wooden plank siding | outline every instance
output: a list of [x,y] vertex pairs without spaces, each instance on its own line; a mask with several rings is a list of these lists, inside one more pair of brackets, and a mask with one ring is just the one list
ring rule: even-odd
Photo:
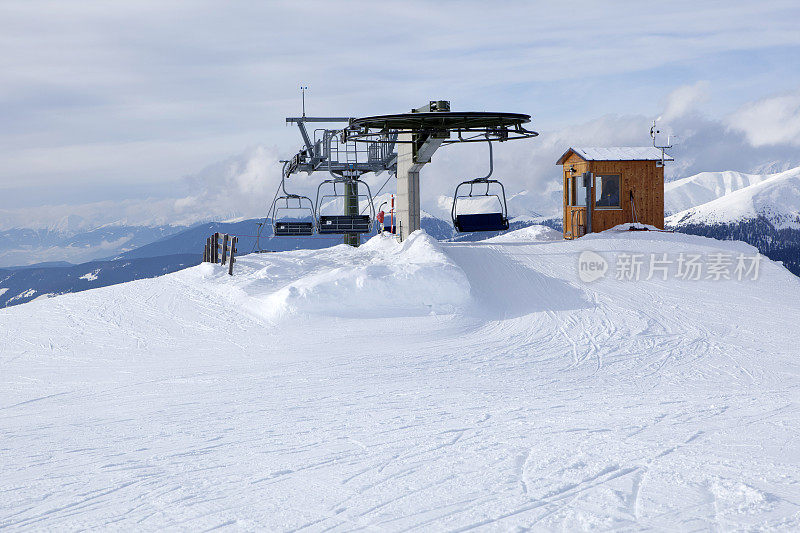
[[[584,209],[570,206],[569,177],[573,177],[578,180],[582,174],[589,171],[589,163],[576,154],[572,154],[563,164],[563,181],[564,193],[563,198],[564,206],[563,231],[564,237],[569,239],[574,238],[576,228],[573,228],[572,220],[578,220],[579,216],[573,216],[573,211]],[[585,224],[585,214],[581,221]],[[574,172],[569,171],[571,167],[574,168]]]
[[[664,168],[657,166],[657,161],[586,161],[573,152],[563,163],[564,188],[563,203],[564,210],[563,227],[564,238],[574,238],[573,213],[577,208],[570,205],[569,177],[573,176],[578,180],[584,172],[592,172],[595,177],[591,199],[592,219],[592,232],[600,232],[620,224],[634,222],[629,191],[633,191],[638,223],[648,224],[663,229],[664,225]],[[595,207],[597,179],[601,175],[620,175],[620,209]],[[576,171],[570,172],[571,166]]]
[[620,176],[620,209],[597,208],[593,208],[592,226],[594,232],[606,230],[617,225],[634,221],[629,191],[633,192],[638,222],[655,226],[663,230],[664,222],[664,186],[663,167],[657,167],[655,161],[591,161],[588,168],[595,176],[616,174]]

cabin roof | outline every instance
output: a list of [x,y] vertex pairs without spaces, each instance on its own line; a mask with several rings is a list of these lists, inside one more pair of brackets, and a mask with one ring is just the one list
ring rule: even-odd
[[[573,153],[587,161],[656,161],[662,159],[662,154],[660,149],[651,146],[647,147],[586,147],[582,148],[572,147],[567,150],[559,159],[556,164],[561,166]],[[664,153],[664,160],[668,161],[672,161],[675,159]]]

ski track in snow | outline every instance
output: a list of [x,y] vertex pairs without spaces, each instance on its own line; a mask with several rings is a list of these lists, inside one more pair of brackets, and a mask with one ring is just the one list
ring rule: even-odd
[[[287,294],[300,310],[274,314],[264,308],[271,295],[303,276],[313,276],[337,264],[360,275],[349,290],[383,290],[369,266],[391,256],[383,247],[243,256],[232,279],[219,267],[205,265],[174,274],[31,303],[0,311],[0,385],[0,529],[251,530],[318,531],[667,529],[676,530],[760,528],[791,531],[800,528],[800,362],[800,282],[782,268],[765,260],[758,282],[615,281],[612,277],[588,285],[577,281],[575,267],[579,250],[660,252],[726,250],[735,245],[686,235],[602,235],[573,242],[443,243],[422,259],[447,266],[457,291],[461,273],[469,281],[470,302],[449,313],[420,314],[413,301],[414,261],[389,265],[400,289],[411,291],[402,308],[356,316],[316,315],[303,305],[308,294],[345,298],[318,279]],[[459,298],[433,294],[448,306]]]

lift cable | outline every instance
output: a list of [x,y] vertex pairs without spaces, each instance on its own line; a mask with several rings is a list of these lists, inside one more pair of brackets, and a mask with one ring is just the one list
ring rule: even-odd
[[[388,183],[393,176],[390,172],[389,175],[386,180],[375,195],[373,196],[375,197],[379,196],[382,191],[384,188]],[[362,215],[369,207],[369,205],[367,205],[361,212]]]
[[260,242],[260,237],[264,226],[272,213],[273,208],[276,200],[281,190],[284,186],[285,174],[285,170],[288,162],[284,162],[283,167],[281,172],[282,176],[281,182],[278,187],[272,202],[270,205],[270,209],[265,217],[263,222],[260,224],[259,229],[256,236],[256,240],[254,243],[250,253],[253,253]]

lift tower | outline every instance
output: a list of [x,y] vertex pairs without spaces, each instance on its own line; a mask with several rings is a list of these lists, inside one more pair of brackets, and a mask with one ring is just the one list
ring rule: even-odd
[[404,114],[384,115],[351,119],[349,126],[344,132],[347,139],[359,142],[381,142],[380,136],[388,132],[396,134],[397,155],[396,168],[398,199],[398,229],[401,240],[420,227],[420,186],[419,177],[422,167],[431,161],[433,155],[440,146],[460,142],[502,142],[514,139],[536,137],[537,132],[527,130],[522,126],[530,121],[530,116],[525,114],[489,112],[451,112],[449,101],[431,101],[428,105]]
[[[431,161],[433,154],[449,136],[449,131],[445,130],[434,131],[429,132],[409,133],[402,133],[398,139],[396,175],[397,179],[398,217],[398,226],[401,240],[420,228],[420,172],[423,166]],[[412,113],[423,113],[446,112],[450,111],[449,101],[435,101],[426,106],[413,110]]]
[[[394,151],[396,135],[391,133],[381,136],[381,142],[369,142],[361,144],[346,140],[343,129],[316,128],[310,136],[306,124],[348,123],[354,119],[345,117],[302,117],[286,117],[286,124],[296,124],[300,131],[304,146],[291,160],[284,161],[285,165],[284,176],[287,177],[296,172],[327,172],[334,188],[338,185],[343,189],[344,216],[354,217],[361,214],[358,189],[361,175],[370,172],[378,174],[384,171],[391,171],[395,168],[397,156]],[[358,246],[360,242],[359,233],[343,233],[344,243],[353,246]]]
[[[335,117],[289,117],[286,122],[298,125],[304,145],[292,159],[285,161],[284,178],[296,172],[327,172],[331,177],[324,182],[344,186],[344,217],[358,217],[364,210],[358,202],[358,185],[363,174],[370,172],[378,174],[384,171],[395,173],[397,180],[398,204],[398,229],[401,240],[420,228],[420,172],[440,146],[460,142],[503,142],[509,140],[534,137],[539,133],[524,129],[523,124],[530,122],[530,116],[524,114],[492,112],[452,112],[449,101],[437,100],[408,113],[357,118]],[[347,126],[341,129],[315,129],[312,137],[305,126],[310,123],[339,123],[346,122]],[[358,246],[359,234],[345,234],[345,243]],[[318,223],[317,232],[336,233],[323,230]],[[321,219],[318,211],[315,215],[317,222]],[[318,201],[317,212],[321,206]]]

